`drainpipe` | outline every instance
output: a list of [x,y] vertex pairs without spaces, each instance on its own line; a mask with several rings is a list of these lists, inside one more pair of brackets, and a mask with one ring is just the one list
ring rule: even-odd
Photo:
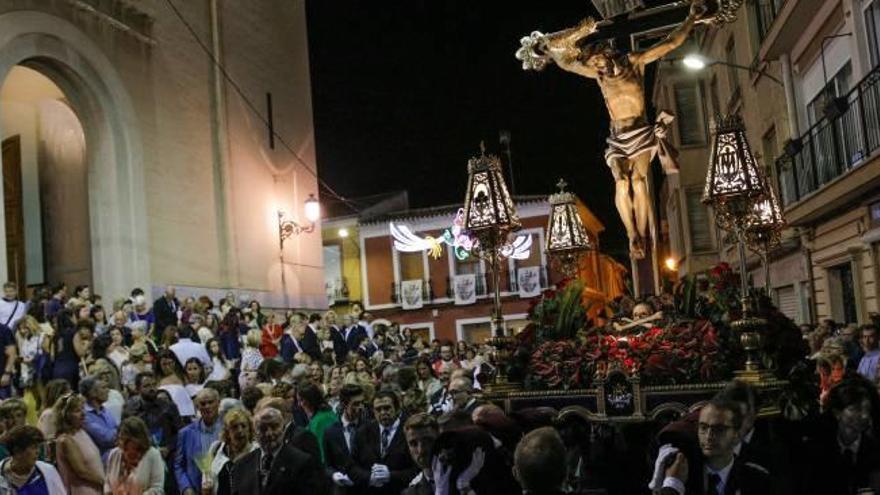
[[812,254],[811,250],[812,246],[812,229],[808,228],[800,229],[801,244],[801,248],[808,277],[810,296],[810,323],[814,324],[818,323],[817,318],[818,313],[817,308],[815,282],[813,273]]
[[787,53],[782,55],[778,58],[781,64],[788,122],[789,122],[789,139],[793,140],[798,138],[800,135],[797,109],[791,67],[790,57]]

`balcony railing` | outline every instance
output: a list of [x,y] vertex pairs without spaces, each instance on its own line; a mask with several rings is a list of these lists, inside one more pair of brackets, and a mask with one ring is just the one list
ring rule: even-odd
[[349,289],[347,283],[347,279],[343,277],[330,282],[325,282],[325,291],[330,302],[333,303],[346,302],[349,298]]
[[779,172],[779,188],[782,198],[783,205],[787,206],[822,188],[825,184],[859,166],[868,157],[880,147],[880,66],[873,69],[857,86],[844,96],[831,100],[825,111],[825,116],[798,139],[789,145],[787,153],[777,160],[777,168]]

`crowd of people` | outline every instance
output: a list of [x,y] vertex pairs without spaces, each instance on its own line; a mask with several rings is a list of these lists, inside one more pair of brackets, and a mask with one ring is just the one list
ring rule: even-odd
[[178,299],[172,286],[152,302],[141,289],[107,304],[87,286],[36,291],[28,301],[19,301],[16,284],[6,283],[0,307],[0,495],[113,494],[323,494],[418,495],[610,493],[715,494],[873,493],[864,489],[880,490],[880,446],[878,442],[877,343],[875,326],[857,327],[854,336],[835,328],[814,350],[819,376],[832,355],[828,342],[841,340],[842,367],[821,394],[822,414],[793,421],[787,417],[760,418],[754,388],[734,381],[700,409],[673,422],[632,428],[596,422],[539,405],[509,413],[481,397],[480,390],[493,372],[489,347],[424,339],[407,328],[374,320],[356,304],[348,314],[264,311],[256,301],[241,303],[231,294],[215,303],[207,297]]

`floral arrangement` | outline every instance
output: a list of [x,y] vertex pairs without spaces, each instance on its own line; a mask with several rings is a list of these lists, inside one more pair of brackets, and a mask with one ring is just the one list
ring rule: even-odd
[[[644,384],[674,384],[721,381],[729,379],[744,359],[743,350],[728,323],[740,318],[741,308],[738,276],[727,263],[721,263],[702,276],[684,280],[676,290],[674,299],[653,298],[653,305],[664,310],[665,318],[652,327],[637,328],[630,334],[617,333],[612,325],[590,327],[585,308],[580,303],[581,284],[571,284],[546,293],[530,310],[531,325],[520,337],[520,355],[523,361],[526,387],[534,389],[568,389],[589,387],[596,376],[610,369],[619,369],[629,374],[638,374]],[[797,326],[774,307],[768,298],[758,295],[758,313],[767,320],[768,324],[763,334],[765,367],[784,377],[806,353]],[[618,300],[606,313],[626,314],[633,304]]]

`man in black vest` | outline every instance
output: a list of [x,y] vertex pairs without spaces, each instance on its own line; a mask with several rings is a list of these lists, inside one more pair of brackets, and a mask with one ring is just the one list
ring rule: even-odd
[[407,445],[403,428],[404,419],[401,415],[399,397],[391,390],[380,390],[375,396],[373,402],[374,415],[377,421],[366,424],[357,431],[355,445],[355,461],[350,474],[352,480],[361,493],[373,495],[398,495],[418,473],[418,469],[411,457]]
[[308,495],[324,493],[320,461],[292,446],[283,442],[284,422],[282,414],[275,408],[263,408],[256,415],[254,419],[257,440],[259,447],[238,460],[233,467],[233,480],[232,491],[233,495],[294,495],[299,494]]
[[164,295],[156,300],[153,305],[153,312],[155,320],[156,330],[160,336],[168,326],[178,326],[178,311],[180,308],[180,304],[178,300],[175,296],[175,288],[169,285],[166,288]]

